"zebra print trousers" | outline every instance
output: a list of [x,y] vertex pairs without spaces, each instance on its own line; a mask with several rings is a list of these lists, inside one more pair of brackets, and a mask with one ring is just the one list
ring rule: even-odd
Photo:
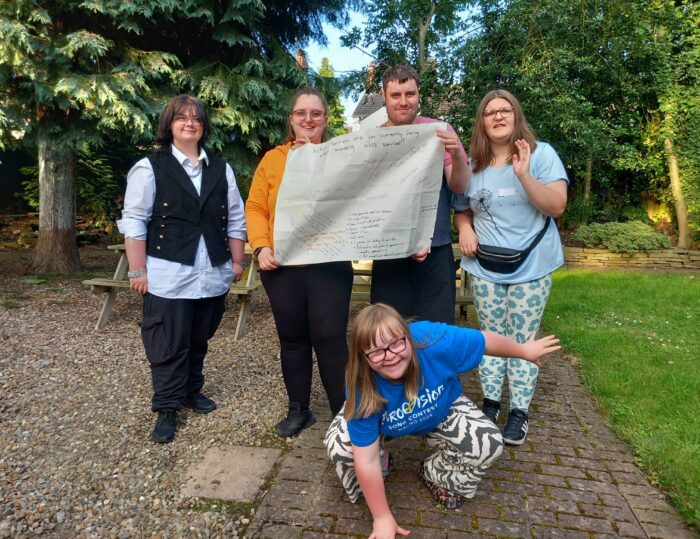
[[[424,437],[427,446],[435,451],[423,462],[426,477],[431,481],[466,498],[473,497],[480,481],[488,468],[502,454],[503,444],[501,432],[466,396],[461,395],[454,402],[446,418],[431,432]],[[333,420],[325,436],[324,442],[327,453],[335,467],[337,474],[351,501],[355,503],[362,492],[355,473],[352,446],[342,408],[340,412]]]

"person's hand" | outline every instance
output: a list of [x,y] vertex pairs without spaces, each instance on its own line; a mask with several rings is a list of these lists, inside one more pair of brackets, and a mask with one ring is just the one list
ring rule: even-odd
[[461,152],[462,145],[458,136],[455,132],[446,130],[437,130],[436,134],[444,145],[447,152],[449,152],[453,159],[457,159],[462,157]]
[[478,243],[478,239],[475,232],[471,226],[467,225],[460,228],[459,233],[459,243],[462,254],[466,256],[473,256],[476,254]]
[[420,251],[411,255],[412,259],[418,262],[423,262],[427,257],[430,252],[430,248],[429,246],[424,248]]
[[258,254],[258,258],[259,268],[264,271],[269,271],[277,269],[279,266],[278,262],[275,260],[273,250],[269,247],[263,247]]
[[295,150],[307,143],[311,143],[311,141],[305,134],[302,140],[298,138],[292,143],[291,150]]
[[560,350],[559,341],[554,335],[552,335],[535,340],[534,334],[530,340],[522,345],[524,349],[522,356],[525,359],[534,363],[539,367],[541,367],[541,356]]
[[373,520],[373,530],[368,539],[394,539],[398,535],[404,537],[410,536],[410,531],[404,529],[399,526],[392,515],[388,515],[387,517],[381,517]]
[[515,141],[517,153],[513,154],[512,163],[513,170],[516,175],[521,181],[530,172],[531,152],[529,144],[523,138]]
[[244,268],[240,263],[236,262],[232,262],[232,267],[234,274],[233,280],[234,282],[238,282],[240,281],[242,277],[244,272]]
[[145,295],[148,291],[148,278],[147,274],[142,275],[142,276],[129,279],[129,285],[131,289],[143,295]]

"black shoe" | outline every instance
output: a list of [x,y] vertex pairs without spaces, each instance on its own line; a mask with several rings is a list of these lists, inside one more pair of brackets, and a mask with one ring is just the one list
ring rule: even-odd
[[503,439],[506,444],[511,445],[521,445],[525,440],[528,430],[528,416],[526,412],[515,408],[510,411],[506,425],[503,431]]
[[495,424],[500,414],[500,410],[501,406],[500,401],[492,400],[494,399],[484,398],[482,408],[484,415]]
[[307,406],[303,406],[299,403],[291,402],[289,406],[287,417],[278,423],[274,428],[275,433],[283,437],[293,437],[297,435],[304,429],[314,424],[316,420],[312,413]]
[[215,410],[217,407],[216,403],[211,399],[205,396],[201,393],[197,393],[197,394],[191,397],[186,401],[185,406],[188,408],[192,409],[194,413],[201,414],[207,414]]
[[176,430],[176,411],[159,411],[155,425],[151,435],[152,440],[157,443],[170,443],[174,438]]

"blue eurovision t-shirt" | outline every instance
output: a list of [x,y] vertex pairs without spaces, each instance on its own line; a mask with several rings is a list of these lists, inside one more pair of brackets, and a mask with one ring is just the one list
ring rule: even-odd
[[462,394],[462,387],[458,375],[478,366],[484,353],[485,339],[480,331],[469,328],[463,328],[435,322],[422,321],[408,324],[414,342],[420,370],[418,397],[410,403],[405,395],[403,382],[388,381],[375,372],[374,377],[377,390],[387,401],[386,405],[379,411],[365,418],[355,418],[348,421],[348,430],[352,444],[359,447],[371,445],[381,434],[395,437],[412,434],[416,435],[427,434],[446,418],[455,399]]
[[[531,204],[521,183],[513,171],[511,164],[496,168],[488,167],[473,175],[465,195],[454,195],[453,206],[457,211],[471,208],[473,215],[473,224],[479,243],[515,249],[525,249],[543,228],[546,217]],[[497,273],[482,268],[474,256],[462,256],[461,267],[469,273],[485,280],[502,284],[515,284],[528,282],[545,276],[564,264],[563,250],[556,224],[551,219],[546,233],[540,242],[530,253],[525,261],[515,272],[508,274]],[[565,167],[553,147],[545,142],[538,141],[537,146],[531,157],[530,174],[544,185],[561,180],[568,181]]]

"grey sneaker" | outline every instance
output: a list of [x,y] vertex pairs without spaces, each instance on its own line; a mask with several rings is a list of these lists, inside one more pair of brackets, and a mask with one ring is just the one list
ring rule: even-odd
[[488,398],[484,398],[482,408],[483,414],[495,424],[497,423],[497,420],[500,414],[501,402]]
[[525,440],[528,430],[528,414],[521,410],[515,408],[510,411],[506,425],[503,431],[503,439],[506,444],[511,445],[521,445]]

